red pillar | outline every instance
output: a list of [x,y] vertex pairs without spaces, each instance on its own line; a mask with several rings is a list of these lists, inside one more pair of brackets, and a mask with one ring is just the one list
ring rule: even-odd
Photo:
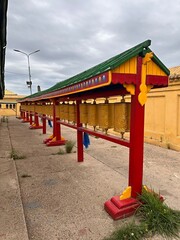
[[53,106],[52,104],[53,108],[53,137],[56,137],[56,108],[55,101],[53,101]]
[[44,127],[41,125],[39,125],[39,117],[37,112],[35,112],[34,115],[34,124],[30,125],[29,129],[30,128],[31,129],[41,129]]
[[62,138],[60,130],[60,123],[58,122],[60,119],[56,117],[56,101],[53,101],[53,138],[45,139],[44,142],[48,146],[54,146],[63,145],[65,144],[65,140],[63,139]]
[[77,156],[78,162],[82,162],[84,160],[83,151],[83,132],[78,130],[78,128],[83,126],[82,125],[80,122],[80,108],[79,106],[81,102],[82,101],[78,100],[76,101],[77,113]]
[[44,113],[42,117],[43,127],[43,134],[46,134],[46,115]]
[[39,127],[39,119],[37,111],[36,113],[35,111],[34,116],[35,121],[34,121],[37,127],[38,125]]
[[28,123],[29,121],[29,112],[26,112],[26,119]]
[[32,125],[33,124],[32,113],[30,110],[30,116],[29,121],[30,119],[30,125]]
[[28,111],[25,111],[24,114],[24,119],[21,121],[24,123],[29,122],[29,115]]
[[60,123],[58,122],[60,119],[61,118],[56,118],[56,141],[62,140],[61,139],[61,134],[60,127]]
[[130,137],[130,141],[129,162],[129,184],[132,188],[132,192],[131,193],[132,197],[137,197],[138,194],[141,194],[142,189],[143,173],[143,162],[144,140],[144,106],[141,106],[141,105],[138,100],[138,96],[140,92],[139,87],[141,83],[142,58],[140,57],[138,58],[137,75],[137,82],[135,91],[135,95],[132,95],[131,100],[131,118]]
[[25,111],[22,111],[22,116],[21,117],[22,119],[22,123],[25,119]]
[[109,200],[105,202],[104,207],[109,214],[111,215],[114,220],[124,218],[133,214],[139,206],[139,202],[137,198],[137,195],[141,194],[142,189],[143,167],[143,159],[144,137],[144,107],[141,106],[138,100],[138,96],[140,91],[139,89],[141,82],[142,59],[143,58],[139,57],[137,67],[137,76],[135,90],[135,94],[131,98],[131,115],[130,138],[129,162],[129,186],[131,186],[131,197],[120,200],[119,196],[114,196]]

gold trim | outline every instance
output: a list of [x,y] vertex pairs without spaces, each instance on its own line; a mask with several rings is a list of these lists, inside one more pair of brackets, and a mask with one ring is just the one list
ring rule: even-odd
[[[111,71],[108,71],[108,82],[107,82],[103,84],[97,85],[87,88],[86,89],[86,91],[97,88],[104,86],[110,85],[110,84],[112,80],[112,75]],[[45,97],[45,99],[48,99],[49,99],[63,96],[76,93],[81,92],[83,92],[85,89],[79,89],[81,90],[71,91],[73,92],[64,93],[59,95],[55,95],[52,97],[53,96]],[[41,99],[37,99],[40,100],[44,99],[44,98],[39,98]]]
[[120,195],[120,200],[122,200],[130,198],[131,196],[132,187],[130,186],[128,186],[123,192],[121,196]]
[[147,99],[147,94],[150,90],[152,88],[150,84],[149,88],[146,84],[147,67],[147,63],[150,62],[153,56],[153,54],[151,51],[150,53],[146,53],[145,57],[143,59],[142,64],[141,79],[140,92],[138,96],[138,100],[142,107],[146,103]]
[[135,85],[133,84],[123,84],[123,85],[126,89],[131,95],[135,95]]

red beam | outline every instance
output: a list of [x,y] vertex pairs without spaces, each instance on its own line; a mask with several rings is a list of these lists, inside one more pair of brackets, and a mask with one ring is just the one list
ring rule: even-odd
[[63,125],[77,130],[77,126],[63,121],[58,121],[59,123]]
[[130,142],[126,140],[121,139],[115,136],[109,135],[102,133],[98,132],[85,128],[81,127],[80,129],[79,127],[79,130],[90,134],[91,135],[95,135],[93,136],[99,137],[106,140],[122,145],[128,147],[130,147]]
[[136,84],[136,74],[131,74],[123,73],[125,74],[121,73],[112,73],[112,83],[115,84],[119,84],[117,83],[122,84]]
[[121,139],[115,136],[109,135],[102,133],[98,132],[85,128],[81,127],[77,128],[77,126],[66,122],[60,121],[59,120],[60,124],[61,124],[68,127],[84,132],[89,133],[89,134],[106,140],[122,145],[126,147],[130,147],[130,142],[126,140]]

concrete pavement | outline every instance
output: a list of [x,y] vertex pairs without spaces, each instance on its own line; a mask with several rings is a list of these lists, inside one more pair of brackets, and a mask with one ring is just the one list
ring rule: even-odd
[[[128,183],[128,149],[119,145],[99,139],[91,137],[91,145],[85,152],[85,161],[82,163],[77,163],[76,151],[70,154],[56,155],[60,147],[47,147],[41,142],[51,134],[52,129],[48,128],[48,134],[43,135],[41,130],[32,130],[28,129],[29,123],[21,123],[17,118],[9,118],[8,123],[0,123],[0,183],[0,208],[1,212],[0,223],[0,240],[24,240],[28,239],[41,240],[84,240],[101,240],[117,228],[131,219],[127,219],[114,222],[103,209],[104,202],[115,195],[119,195],[126,187]],[[166,198],[167,204],[176,209],[180,209],[180,195],[179,190],[180,184],[180,176],[179,172],[180,168],[179,157],[180,153],[170,150],[145,144],[144,179],[144,183],[158,191]],[[63,127],[62,132],[64,137],[69,140],[76,140],[76,132],[69,128]],[[10,155],[12,148],[25,158],[23,159],[11,160]],[[163,239],[159,237],[154,237],[153,240],[158,239]]]

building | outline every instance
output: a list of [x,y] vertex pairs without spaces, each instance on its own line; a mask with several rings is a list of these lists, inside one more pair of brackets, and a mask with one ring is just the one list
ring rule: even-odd
[[20,105],[21,104],[17,103],[17,100],[24,97],[23,95],[19,95],[13,92],[6,89],[5,92],[4,98],[2,99],[0,99],[0,116],[19,116],[20,110],[19,112]]

